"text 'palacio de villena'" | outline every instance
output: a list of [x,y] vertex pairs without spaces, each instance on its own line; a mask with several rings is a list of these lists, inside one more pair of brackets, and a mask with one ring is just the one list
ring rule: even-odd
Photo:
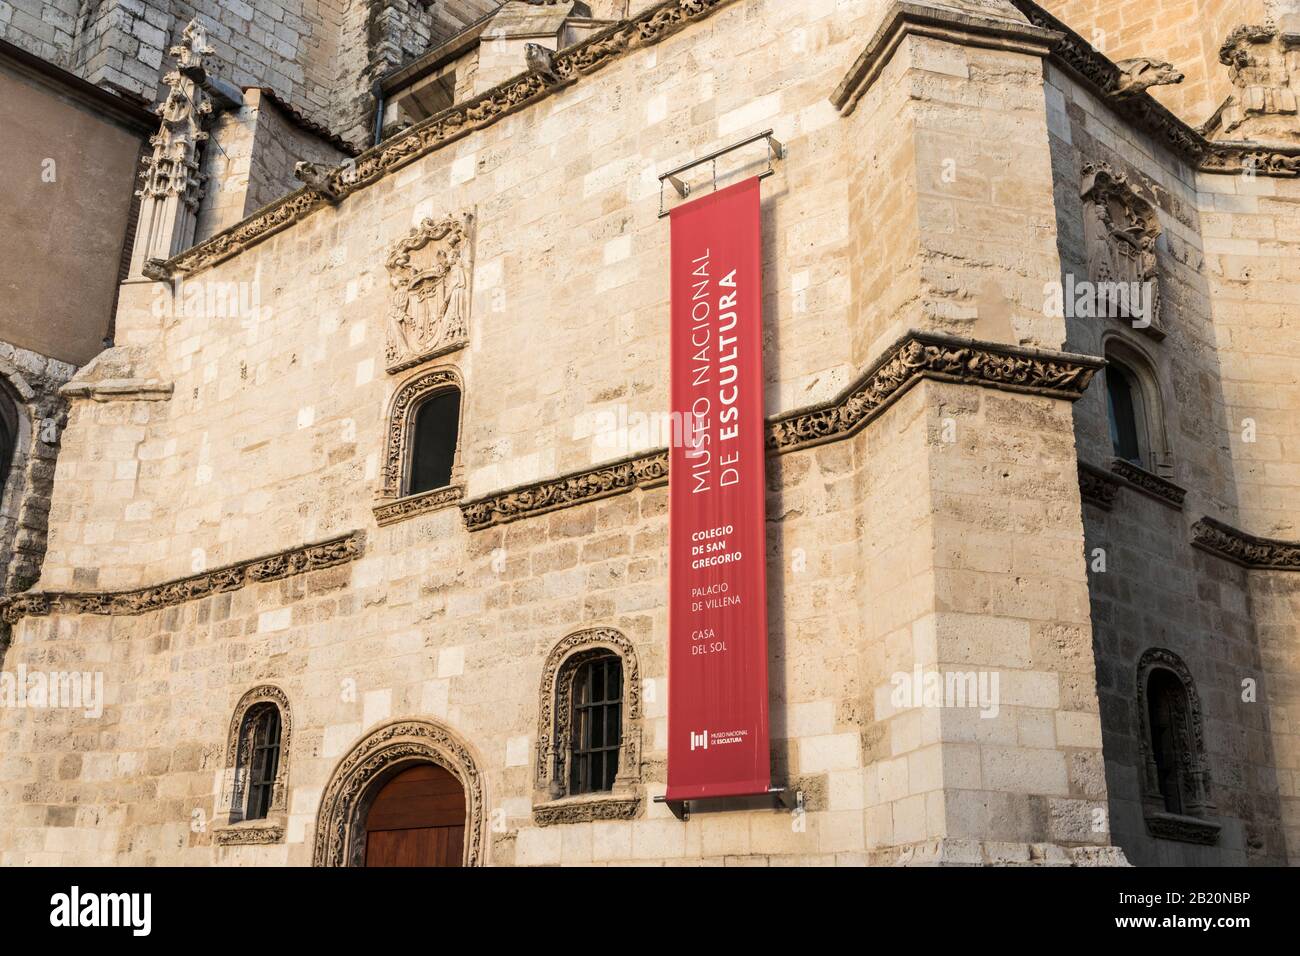
[[1274,865],[1300,862],[1300,0],[511,0],[9,0],[0,3],[0,573],[0,865]]

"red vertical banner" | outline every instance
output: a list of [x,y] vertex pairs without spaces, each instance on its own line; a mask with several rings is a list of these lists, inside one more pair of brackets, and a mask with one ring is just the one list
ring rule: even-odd
[[675,426],[670,461],[670,629],[667,800],[761,794],[770,788],[766,567],[764,408],[763,397],[760,180],[755,178],[673,209],[671,223],[671,403]]

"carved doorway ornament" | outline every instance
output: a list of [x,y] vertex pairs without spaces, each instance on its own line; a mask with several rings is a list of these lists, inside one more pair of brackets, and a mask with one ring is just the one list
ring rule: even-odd
[[1084,235],[1090,281],[1095,285],[1097,315],[1115,317],[1158,339],[1163,339],[1166,333],[1161,317],[1161,304],[1156,247],[1162,232],[1156,207],[1139,193],[1126,177],[1104,162],[1084,166],[1081,195],[1084,203]]
[[408,235],[394,244],[386,261],[392,291],[386,345],[386,365],[388,373],[396,373],[465,346],[469,335],[470,288],[472,272],[472,215],[466,215],[438,220],[426,219]]
[[322,796],[316,823],[313,865],[327,867],[364,866],[366,855],[366,821],[371,804],[393,777],[420,764],[434,764],[450,772],[463,786],[466,804],[466,820],[464,840],[464,866],[485,864],[484,834],[485,796],[482,775],[468,746],[449,730],[431,721],[420,719],[399,720],[375,729],[351,749],[336,766]]

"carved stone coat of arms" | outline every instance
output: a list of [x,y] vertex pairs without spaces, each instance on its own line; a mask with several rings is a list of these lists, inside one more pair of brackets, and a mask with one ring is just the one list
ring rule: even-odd
[[467,215],[439,220],[426,219],[408,235],[394,244],[386,263],[392,288],[386,348],[386,367],[391,374],[467,345],[472,261],[470,228],[473,220]]

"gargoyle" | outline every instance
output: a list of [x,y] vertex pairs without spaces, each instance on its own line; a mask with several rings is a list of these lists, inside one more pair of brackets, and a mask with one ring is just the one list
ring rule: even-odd
[[530,70],[538,74],[547,85],[553,86],[558,84],[562,81],[555,69],[554,59],[552,51],[542,45],[534,43],[527,43],[525,49],[526,63]]
[[1115,63],[1121,72],[1112,91],[1113,95],[1120,97],[1133,97],[1152,87],[1166,85],[1175,85],[1183,82],[1185,78],[1184,74],[1176,69],[1172,64],[1147,58],[1132,58]]
[[337,191],[330,181],[329,172],[325,167],[306,161],[299,161],[294,167],[294,176],[314,193],[330,203],[337,203],[340,198]]

